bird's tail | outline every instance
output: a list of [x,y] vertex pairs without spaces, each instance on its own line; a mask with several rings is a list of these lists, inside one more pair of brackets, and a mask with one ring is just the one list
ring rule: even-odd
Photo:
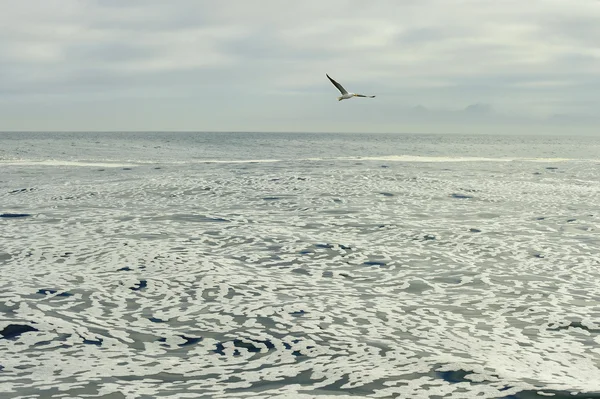
[[340,96],[336,98],[339,100],[337,101],[340,101],[344,99]]

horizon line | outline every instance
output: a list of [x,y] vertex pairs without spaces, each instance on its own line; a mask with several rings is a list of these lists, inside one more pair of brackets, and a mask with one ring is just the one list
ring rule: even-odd
[[436,132],[354,132],[332,131],[283,131],[237,130],[0,130],[0,134],[23,133],[46,133],[50,134],[55,133],[79,133],[83,134],[90,133],[107,133],[111,134],[126,133],[193,133],[204,134],[211,133],[224,134],[231,133],[250,134],[254,133],[269,134],[334,134],[347,135],[364,134],[385,135],[389,134],[406,135],[434,135],[438,136],[449,135],[480,136],[544,136],[593,137],[598,135],[591,132],[563,133],[564,132],[548,133],[527,133],[517,132],[513,133],[509,132],[499,133],[475,132],[453,132],[451,131],[442,133]]

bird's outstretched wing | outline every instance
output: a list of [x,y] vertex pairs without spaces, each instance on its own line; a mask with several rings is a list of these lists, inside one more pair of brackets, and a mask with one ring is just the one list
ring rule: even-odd
[[330,77],[328,76],[330,75],[326,74],[327,77],[336,88],[340,91],[342,95],[348,94],[348,92],[337,82]]
[[377,96],[373,95],[368,95],[356,94],[356,97],[361,97],[374,98]]

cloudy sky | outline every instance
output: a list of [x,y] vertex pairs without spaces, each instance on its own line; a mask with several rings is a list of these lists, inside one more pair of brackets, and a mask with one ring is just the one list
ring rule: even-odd
[[[309,0],[297,1],[275,0],[0,0],[0,131],[31,130],[127,130],[381,132],[492,133],[600,134],[600,0],[579,0]],[[326,72],[352,91],[378,95],[375,99],[336,100],[337,90],[326,80]]]

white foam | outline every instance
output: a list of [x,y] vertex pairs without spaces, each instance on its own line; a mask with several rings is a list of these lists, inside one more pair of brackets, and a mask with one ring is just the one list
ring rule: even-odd
[[219,163],[228,164],[249,163],[272,163],[281,162],[281,160],[277,159],[251,159],[249,160],[200,160],[195,162],[200,163]]
[[[524,158],[523,160],[531,162],[561,162],[580,161],[585,161],[583,160],[579,160],[568,158]],[[594,161],[592,160],[586,160],[589,161]]]
[[8,161],[0,161],[0,165],[23,166],[61,166],[84,167],[104,167],[108,168],[113,167],[132,167],[136,165],[132,163],[114,162],[98,161],[100,162],[90,161],[78,161],[56,160],[12,160]]
[[[433,162],[437,163],[452,162],[512,162],[516,161],[531,162],[562,162],[575,161],[574,159],[566,158],[529,158],[507,157],[445,157],[439,156],[435,157],[423,156],[401,155],[393,155],[389,156],[361,157],[354,157],[336,158],[340,160],[369,161],[404,162]],[[314,158],[310,160],[319,160]]]

